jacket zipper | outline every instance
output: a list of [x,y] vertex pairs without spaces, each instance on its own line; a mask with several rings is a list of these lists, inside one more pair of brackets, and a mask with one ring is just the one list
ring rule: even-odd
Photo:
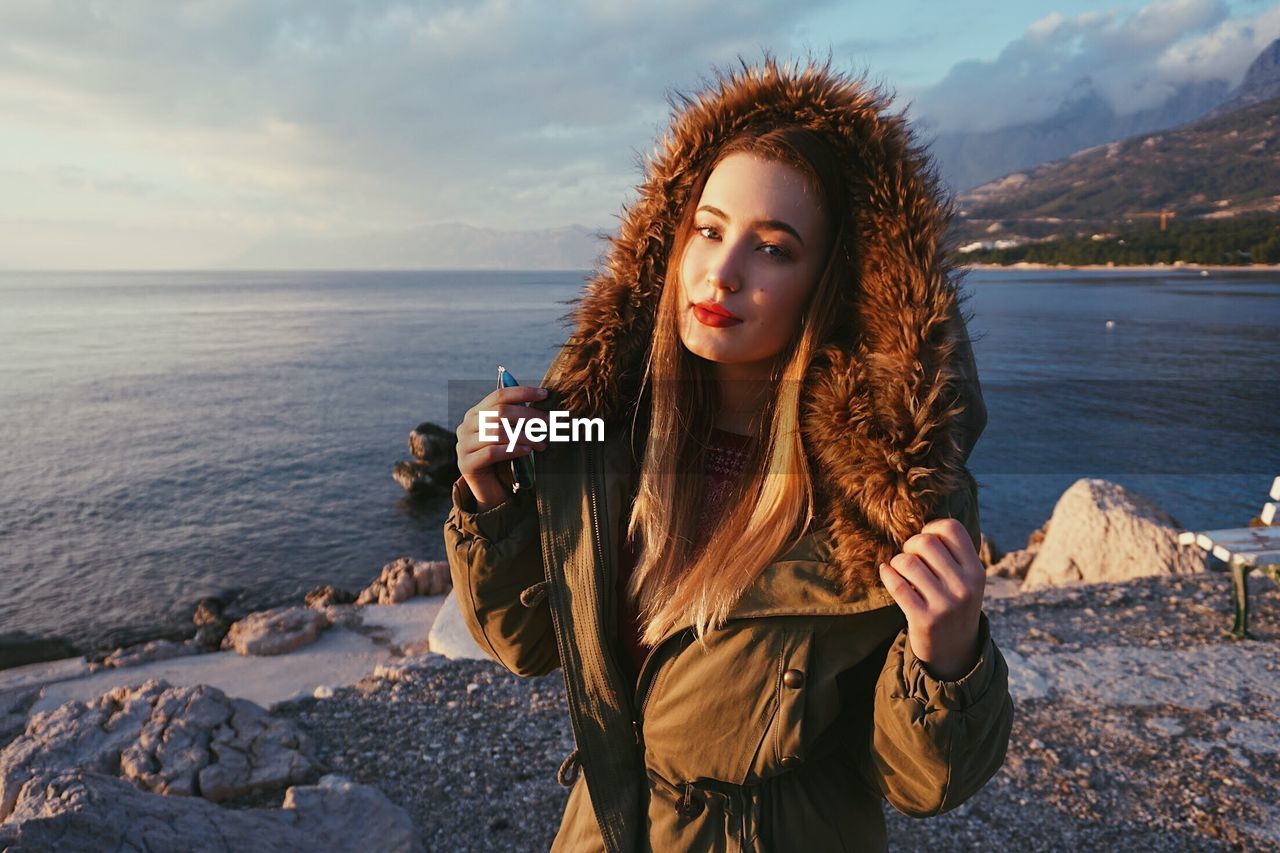
[[[588,477],[588,499],[597,564],[604,575],[608,565],[608,556],[612,550],[612,540],[609,549],[605,547],[600,520],[600,512],[598,496],[603,490],[603,483],[597,480],[596,445],[587,445],[585,449]],[[640,721],[634,713],[632,717],[633,731],[633,739],[638,747],[642,742]],[[616,651],[607,643],[604,653],[612,661],[615,672],[624,672],[616,659]],[[603,613],[612,611],[614,606],[611,601],[604,601],[598,598],[597,605]],[[609,596],[616,596],[616,590],[612,587],[608,587]],[[617,581],[616,566],[612,575],[615,585]],[[596,588],[602,592],[605,586],[599,583]],[[612,620],[616,633],[618,619]]]
[[[648,652],[641,666],[638,686],[643,685],[642,692],[638,691],[636,696],[637,716],[635,722],[637,729],[637,737],[643,721],[644,710],[653,691],[656,680],[653,673],[647,673],[650,664],[667,643],[692,629],[690,626],[675,631],[662,638],[656,646]],[[646,674],[649,676],[646,681]]]
[[[595,453],[591,444],[584,446],[588,475],[588,493],[590,513],[597,564],[603,574],[606,568],[607,553],[602,540],[602,530],[599,519],[598,493],[602,487],[598,484],[595,460]],[[603,585],[597,584],[597,590]],[[598,606],[605,603],[598,601]],[[606,608],[601,612],[609,612]]]
[[[603,490],[603,485],[598,485],[595,454],[588,446],[586,454],[589,479],[589,504],[598,564],[603,570],[606,566],[607,551],[604,547],[599,520],[600,514],[597,499],[597,492]],[[634,738],[637,745],[642,745],[641,727],[644,707],[653,688],[652,678],[645,688],[643,696],[633,693],[633,707],[637,710],[632,720]],[[661,640],[646,656],[641,665],[638,684],[644,684],[646,670],[658,651],[670,640],[684,632],[683,630],[677,630]],[[609,656],[615,656],[616,652],[611,648],[605,651]],[[613,574],[614,584],[618,581],[616,569]],[[614,660],[615,668],[619,673],[623,671]],[[610,593],[616,596],[616,590],[611,588]],[[618,628],[616,618],[613,625]]]

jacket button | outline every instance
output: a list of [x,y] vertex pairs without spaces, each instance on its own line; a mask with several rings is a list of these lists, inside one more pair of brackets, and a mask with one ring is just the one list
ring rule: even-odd
[[789,688],[797,689],[803,686],[805,678],[804,674],[801,670],[795,669],[787,669],[783,676],[783,684]]
[[790,769],[799,766],[801,762],[798,756],[792,755],[785,755],[779,760],[782,767]]

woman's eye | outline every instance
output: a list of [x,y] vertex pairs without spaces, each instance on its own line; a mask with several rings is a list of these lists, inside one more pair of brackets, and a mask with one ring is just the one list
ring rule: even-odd
[[[776,260],[788,260],[791,256],[790,252],[782,246],[775,244],[764,244],[761,248],[767,250],[774,250],[771,252],[766,250],[765,254]],[[716,239],[716,235],[714,226],[695,226],[695,232],[706,239]],[[712,232],[710,235],[703,232]]]

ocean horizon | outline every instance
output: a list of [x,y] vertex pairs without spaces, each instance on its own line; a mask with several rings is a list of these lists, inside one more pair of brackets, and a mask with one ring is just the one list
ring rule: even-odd
[[[590,273],[583,271],[331,271],[0,272],[0,479],[0,646],[57,638],[82,654],[188,630],[195,601],[214,594],[239,612],[300,600],[309,589],[327,583],[357,591],[397,556],[443,560],[442,526],[449,500],[414,501],[390,478],[393,463],[408,458],[407,433],[424,420],[452,429],[465,406],[448,398],[451,381],[491,382],[497,362],[526,384],[538,383],[568,330],[560,321]],[[973,270],[963,281],[989,424],[969,463],[979,483],[983,531],[1004,550],[1016,548],[1048,517],[1060,492],[1081,476],[1112,479],[1151,499],[1188,528],[1238,527],[1256,515],[1280,461],[1274,369],[1280,350],[1280,276],[1276,270],[1148,270]]]

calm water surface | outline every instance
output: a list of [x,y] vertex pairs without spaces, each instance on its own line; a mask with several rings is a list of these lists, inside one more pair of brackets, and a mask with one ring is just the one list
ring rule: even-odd
[[[417,505],[390,478],[391,465],[407,455],[406,434],[423,419],[453,427],[447,396],[449,380],[489,381],[499,360],[527,385],[539,381],[567,332],[560,320],[586,273],[431,272],[0,273],[0,638],[64,636],[83,650],[140,639],[185,623],[197,597],[222,594],[240,609],[285,602],[324,582],[358,590],[398,555],[441,559],[445,502]],[[984,528],[1002,547],[1017,547],[1048,516],[1058,495],[1079,476],[1114,479],[1152,498],[1188,527],[1235,526],[1255,515],[1280,462],[1275,366],[1280,362],[1280,281],[1275,274],[998,272],[975,272],[966,279],[977,356],[990,422],[970,462],[980,484]]]

